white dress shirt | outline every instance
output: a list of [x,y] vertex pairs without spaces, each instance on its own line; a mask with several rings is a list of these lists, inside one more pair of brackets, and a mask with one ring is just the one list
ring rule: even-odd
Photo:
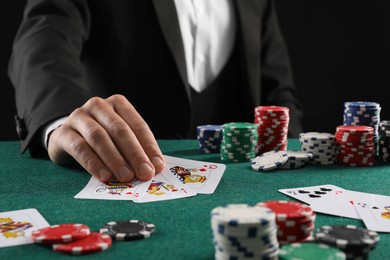
[[[184,48],[187,71],[188,84],[198,93],[203,91],[219,74],[227,62],[232,52],[235,43],[236,27],[236,21],[231,0],[174,0],[177,12]],[[47,150],[47,143],[49,135],[52,131],[64,123],[67,117],[63,117],[54,121],[46,126],[43,130],[42,143]]]

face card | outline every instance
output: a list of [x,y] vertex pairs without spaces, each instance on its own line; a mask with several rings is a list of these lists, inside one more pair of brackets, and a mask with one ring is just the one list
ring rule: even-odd
[[359,201],[361,202],[355,202],[354,205],[360,216],[364,222],[367,229],[374,231],[381,232],[390,232],[390,204],[386,204],[382,205],[378,204],[370,204],[365,202]]
[[31,232],[49,226],[49,224],[43,217],[36,209],[26,209],[22,210],[4,212],[0,213],[0,247],[6,247],[20,245],[29,244],[33,243],[31,236]]
[[156,174],[151,182],[149,187],[147,191],[143,196],[138,199],[134,200],[134,202],[139,203],[159,201],[176,199],[188,197],[197,195],[196,193],[178,180],[172,173],[165,169],[162,173]]
[[183,159],[178,158],[164,155],[164,157],[168,170],[179,180],[188,187],[193,190],[197,193],[202,194],[212,194],[215,190],[219,183],[224,173],[226,166],[223,164],[198,161]]
[[135,179],[130,182],[123,183],[116,180],[112,180],[105,183],[100,182],[96,178],[92,177],[88,183],[83,190],[78,193],[74,198],[81,199],[93,199],[116,200],[133,200],[143,196],[146,192],[151,182],[152,181],[142,181]]

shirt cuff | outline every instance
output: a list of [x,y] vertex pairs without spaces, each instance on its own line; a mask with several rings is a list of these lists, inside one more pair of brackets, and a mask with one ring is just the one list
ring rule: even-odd
[[43,134],[42,139],[42,144],[43,146],[47,151],[48,147],[48,138],[52,131],[59,127],[60,126],[67,120],[68,116],[66,116],[58,119],[50,123],[43,129],[42,134]]

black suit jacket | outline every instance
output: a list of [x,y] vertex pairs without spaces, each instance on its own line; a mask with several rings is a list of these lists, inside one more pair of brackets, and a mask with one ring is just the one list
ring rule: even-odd
[[[17,125],[23,152],[27,147],[34,148],[39,147],[39,130],[46,124],[55,119],[69,114],[76,108],[81,106],[90,98],[94,96],[107,97],[115,93],[123,93],[144,118],[158,138],[175,138],[185,135],[188,129],[191,104],[190,88],[187,82],[185,56],[174,0],[29,0],[24,11],[24,17],[16,37],[9,66],[9,74],[16,91]],[[273,2],[269,0],[233,0],[237,18],[239,55],[242,69],[244,93],[247,95],[246,114],[252,117],[254,106],[270,104],[289,106],[291,111],[290,133],[296,134],[300,132],[300,119],[301,113],[295,95],[287,52],[278,24]]]

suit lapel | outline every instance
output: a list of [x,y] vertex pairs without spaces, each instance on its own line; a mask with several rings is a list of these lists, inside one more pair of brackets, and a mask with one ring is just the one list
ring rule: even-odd
[[181,32],[175,5],[173,0],[153,0],[154,7],[164,36],[176,63],[180,76],[186,89],[187,95],[191,101],[191,95],[190,88],[188,84],[185,56],[183,42],[181,36]]
[[249,95],[253,103],[252,105],[258,104],[260,97],[260,78],[261,67],[260,60],[261,52],[260,54],[261,44],[261,16],[259,12],[262,11],[259,5],[257,5],[260,1],[250,0],[234,0],[234,2],[236,9],[239,47],[242,59],[241,65],[243,66],[243,74],[249,86]]

